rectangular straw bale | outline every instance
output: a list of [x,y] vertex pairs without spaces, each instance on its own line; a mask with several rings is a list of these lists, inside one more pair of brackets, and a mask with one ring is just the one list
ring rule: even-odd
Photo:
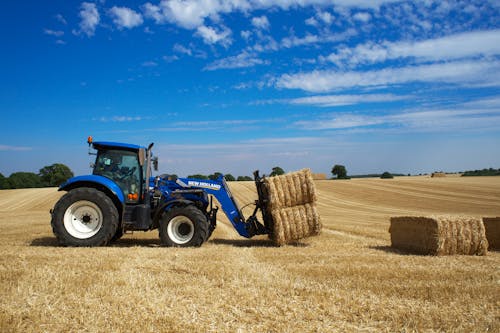
[[264,182],[269,194],[269,205],[271,210],[276,209],[296,206],[308,203],[312,203],[316,201],[316,193],[315,186],[310,169],[303,169],[301,170],[283,175],[265,178]]
[[486,237],[488,241],[489,245],[489,249],[496,250],[500,250],[500,217],[484,217],[483,220],[484,225],[485,229]]
[[488,243],[485,232],[484,224],[480,218],[463,216],[430,216],[426,217],[408,216],[391,217],[391,221],[390,230],[392,247],[419,254],[442,255],[451,255],[455,254],[472,255],[484,255],[487,253]]
[[306,204],[292,207],[281,208],[272,210],[271,213],[273,220],[273,230],[271,237],[275,244],[279,246],[307,237],[319,234],[321,229],[321,221],[315,205],[313,204]]

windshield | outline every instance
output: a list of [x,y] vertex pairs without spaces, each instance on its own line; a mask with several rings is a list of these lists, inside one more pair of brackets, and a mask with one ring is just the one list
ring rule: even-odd
[[114,181],[122,190],[126,198],[127,202],[137,202],[139,198],[142,176],[137,154],[138,153],[120,150],[100,150],[97,156],[93,174],[106,177]]

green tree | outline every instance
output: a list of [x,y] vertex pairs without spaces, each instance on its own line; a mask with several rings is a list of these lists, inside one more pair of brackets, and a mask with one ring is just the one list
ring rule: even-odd
[[235,177],[230,174],[226,174],[225,177],[226,180],[229,181],[234,181],[236,180]]
[[390,179],[394,178],[392,174],[386,171],[387,172],[385,172],[379,177],[382,179]]
[[0,189],[4,189],[8,188],[6,187],[7,183],[7,179],[5,178],[3,174],[0,173]]
[[208,176],[209,179],[212,180],[216,180],[223,174],[219,172],[215,172],[215,173]]
[[208,176],[200,174],[196,174],[192,175],[188,175],[187,178],[192,178],[205,180],[209,179]]
[[346,169],[344,165],[336,165],[338,164],[334,165],[331,171],[332,174],[337,176],[337,179],[348,179]]
[[46,166],[39,170],[39,176],[44,186],[58,186],[62,184],[70,178],[74,176],[73,172],[71,170],[67,165],[56,163],[49,166]]
[[237,179],[237,181],[252,181],[253,179],[251,177],[247,176],[238,176]]
[[43,186],[42,182],[40,178],[37,174],[30,172],[17,172],[10,175],[8,179],[8,184],[9,188],[15,189],[26,188],[34,188]]
[[286,173],[285,172],[281,167],[277,166],[272,168],[272,171],[269,176],[271,177],[276,176],[282,175]]

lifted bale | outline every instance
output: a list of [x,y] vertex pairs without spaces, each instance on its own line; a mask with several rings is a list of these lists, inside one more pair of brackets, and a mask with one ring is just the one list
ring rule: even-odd
[[273,220],[273,232],[271,235],[271,239],[276,245],[281,246],[300,239],[311,236],[318,235],[321,230],[321,222],[320,217],[314,204],[307,204],[273,210],[271,213]]
[[500,217],[484,217],[483,220],[484,225],[485,229],[486,237],[488,241],[489,245],[489,249],[494,250],[500,250]]
[[310,169],[302,169],[302,170],[279,176],[265,178],[264,181],[268,191],[268,208],[272,210],[274,209],[290,207],[311,203],[316,201],[316,193],[315,186]]
[[486,255],[488,247],[488,242],[486,238],[484,224],[480,218],[463,216],[430,216],[426,217],[408,216],[401,217],[391,217],[391,221],[390,230],[392,247],[414,253],[429,255],[453,255],[457,254],[468,255]]
[[310,236],[319,234],[321,229],[321,221],[315,203],[317,199],[315,186],[310,169],[304,169],[299,171],[290,173],[284,175],[266,178],[263,179],[265,189],[262,194],[265,205],[263,214],[266,225],[270,232],[269,237],[279,246]]

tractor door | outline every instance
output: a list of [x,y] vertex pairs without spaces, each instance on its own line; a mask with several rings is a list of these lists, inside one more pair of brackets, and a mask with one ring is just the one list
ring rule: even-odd
[[111,150],[99,150],[97,156],[93,174],[106,177],[114,181],[121,189],[125,197],[126,202],[131,204],[139,202],[141,196],[143,183],[142,171],[137,152],[122,150]]

